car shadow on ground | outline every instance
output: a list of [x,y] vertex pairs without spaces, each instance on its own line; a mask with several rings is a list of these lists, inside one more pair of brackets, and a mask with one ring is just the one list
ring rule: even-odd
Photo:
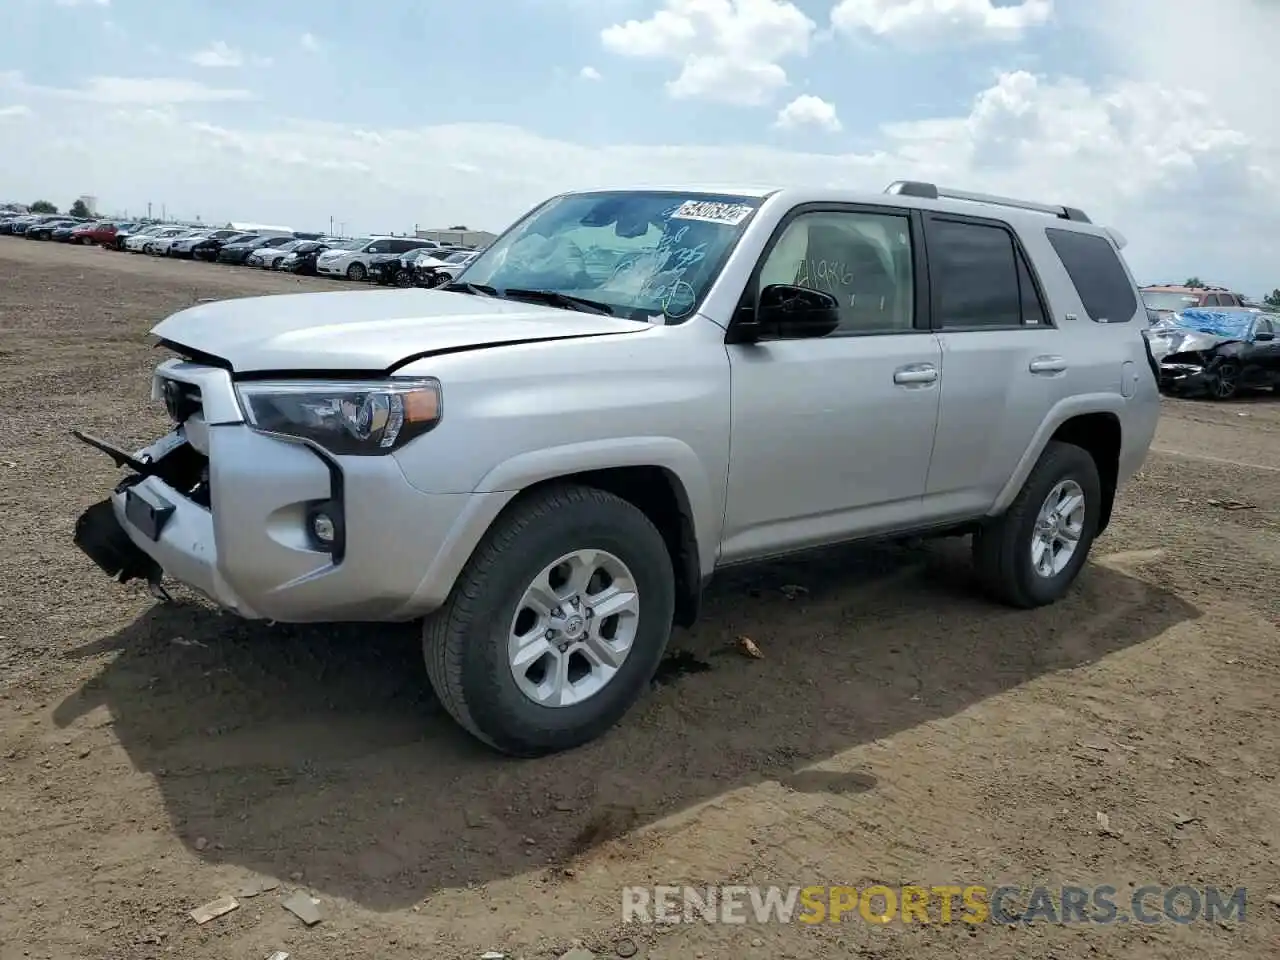
[[[156,606],[119,633],[75,652],[76,658],[115,651],[109,665],[56,708],[55,721],[64,727],[99,705],[109,707],[120,742],[137,768],[155,777],[176,832],[196,856],[284,879],[299,874],[312,889],[381,910],[405,907],[440,889],[517,875],[579,855],[607,839],[729,790],[772,779],[800,792],[851,793],[876,789],[869,772],[806,770],[852,747],[955,712],[1049,672],[1071,668],[1145,641],[1200,613],[1170,592],[1104,566],[1090,565],[1069,597],[1049,608],[1022,612],[995,606],[976,595],[962,540],[917,547],[854,547],[728,574],[713,587],[701,626],[673,638],[674,667],[611,734],[579,750],[532,762],[498,757],[460,731],[429,695],[414,626],[296,627],[246,623],[191,602]],[[743,655],[741,637],[750,636],[763,657]]]

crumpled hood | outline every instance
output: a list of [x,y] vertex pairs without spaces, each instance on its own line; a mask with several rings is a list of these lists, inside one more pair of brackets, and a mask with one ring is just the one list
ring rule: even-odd
[[1238,339],[1190,329],[1180,326],[1171,324],[1152,327],[1147,333],[1153,356],[1157,362],[1170,355],[1179,353],[1209,350],[1222,344],[1231,342]]
[[641,332],[652,328],[648,323],[457,292],[417,289],[296,294],[227,300],[198,305],[170,316],[152,329],[153,334],[170,343],[227,361],[236,373],[286,370],[383,372],[411,357],[522,342]]

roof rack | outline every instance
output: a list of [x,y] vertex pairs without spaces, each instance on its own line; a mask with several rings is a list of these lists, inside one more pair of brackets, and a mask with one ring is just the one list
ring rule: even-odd
[[952,199],[1003,206],[1046,213],[1062,219],[1083,223],[1092,223],[1089,218],[1081,209],[1059,205],[1055,205],[940,187],[932,183],[917,181],[896,181],[885,188],[885,193],[929,199]]

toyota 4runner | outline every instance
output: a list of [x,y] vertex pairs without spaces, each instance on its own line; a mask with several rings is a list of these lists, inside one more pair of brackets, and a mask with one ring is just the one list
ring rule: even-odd
[[82,514],[75,535],[80,548],[112,577],[145,579],[161,597],[166,575],[240,616],[287,622],[424,620],[427,673],[446,709],[471,733],[503,752],[532,757],[596,738],[622,717],[652,678],[674,624],[691,624],[710,576],[723,567],[863,537],[971,534],[978,578],[997,600],[1028,609],[1063,597],[1109,519],[1117,489],[1144,461],[1160,409],[1143,302],[1119,253],[1124,239],[1070,208],[897,182],[878,196],[824,189],[630,190],[559,195],[528,213],[441,289],[299,294],[201,304],[168,317],[152,331],[175,355],[155,370],[153,389],[175,424],[168,436],[133,454],[78,433],[130,471],[112,494]]

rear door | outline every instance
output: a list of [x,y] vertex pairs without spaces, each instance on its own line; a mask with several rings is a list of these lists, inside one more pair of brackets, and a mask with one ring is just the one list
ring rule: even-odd
[[931,515],[971,515],[984,513],[999,495],[1049,411],[1065,394],[1068,368],[1076,358],[1047,308],[1043,286],[1016,232],[1002,220],[930,212],[925,217],[933,322],[941,347],[941,388],[939,422],[925,495]]

